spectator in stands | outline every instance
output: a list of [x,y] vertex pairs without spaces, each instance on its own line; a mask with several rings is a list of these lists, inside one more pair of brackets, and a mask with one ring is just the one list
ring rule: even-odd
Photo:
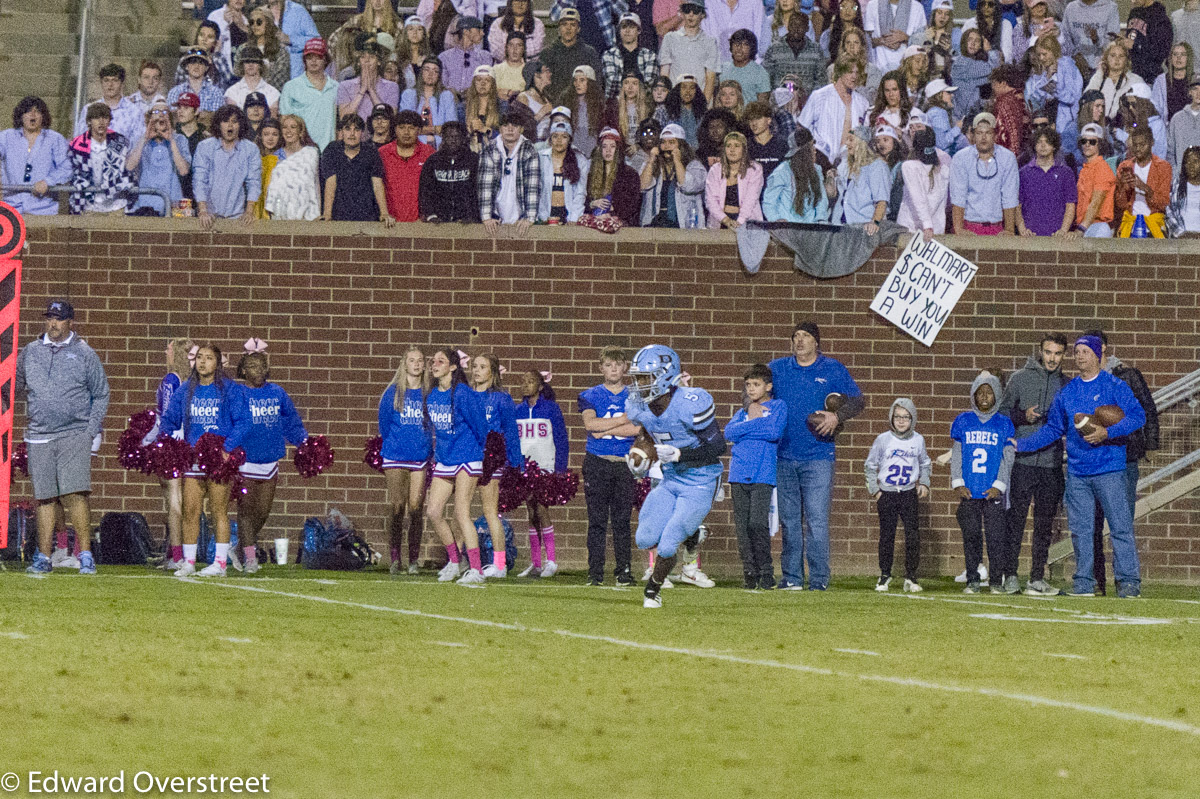
[[886,218],[893,184],[890,167],[870,145],[871,130],[867,128],[858,128],[846,135],[846,157],[837,167],[837,179],[838,191],[831,221],[835,224],[863,226],[868,235],[874,235],[880,222]]
[[422,117],[424,123],[421,130],[421,140],[426,143],[440,146],[440,137],[442,126],[457,118],[454,94],[441,83],[442,63],[437,58],[429,57],[421,64],[418,86],[405,90],[401,103],[402,110],[414,111]]
[[254,222],[254,205],[261,193],[261,156],[258,148],[249,140],[249,123],[242,111],[233,106],[223,106],[214,114],[212,122],[212,135],[199,144],[193,156],[193,186],[197,207],[197,214],[202,229],[211,229],[218,218],[238,218],[245,226]]
[[772,82],[766,70],[756,62],[758,55],[758,43],[756,35],[748,29],[738,29],[730,38],[731,60],[720,67],[720,79],[722,83],[733,81],[737,83],[747,101],[766,100],[772,87]]
[[475,75],[465,94],[464,103],[464,116],[470,136],[470,148],[477,153],[482,152],[497,134],[501,118],[499,103],[495,82],[489,66],[482,65],[477,67]]
[[398,222],[414,222],[419,220],[419,184],[423,165],[435,152],[432,146],[418,140],[418,132],[424,124],[421,116],[413,111],[400,111],[395,120],[395,138],[394,143],[383,146],[380,152],[388,213]]
[[710,167],[706,180],[705,206],[708,212],[708,228],[713,229],[736,229],[752,219],[760,222],[763,218],[760,201],[764,185],[763,168],[749,157],[746,137],[739,132],[734,131],[725,136],[719,162]]
[[651,82],[649,87],[652,110],[651,117],[657,121],[661,127],[669,122],[665,103],[672,87],[670,80],[660,75]]
[[1030,73],[1025,84],[1025,99],[1033,110],[1054,108],[1054,124],[1062,142],[1061,150],[1065,152],[1075,152],[1078,129],[1076,123],[1077,108],[1082,95],[1083,81],[1073,59],[1063,56],[1060,44],[1055,36],[1048,34],[1037,40],[1032,49]]
[[1189,90],[1190,103],[1179,111],[1171,118],[1168,134],[1167,158],[1173,169],[1173,173],[1177,175],[1182,172],[1182,155],[1190,147],[1200,143],[1200,74],[1196,74],[1189,82]]
[[[561,36],[562,21],[568,17],[568,8],[577,11],[580,31],[579,38],[597,53],[601,53],[616,45],[618,40],[617,21],[629,9],[625,0],[593,0],[587,3],[580,3],[574,0],[555,0],[551,7],[550,18],[559,22]],[[601,67],[597,64],[587,61],[601,74]]]
[[900,0],[895,6],[882,0],[870,0],[863,15],[864,31],[870,36],[873,49],[871,59],[883,74],[896,69],[900,66],[905,51],[911,40],[922,35],[926,25],[926,12],[920,0]]
[[467,132],[464,125],[456,120],[449,120],[441,128],[441,147],[427,159],[421,173],[419,188],[419,210],[423,219],[430,223],[449,222],[477,223],[479,219],[479,198],[477,184],[479,156],[467,147]]
[[[271,13],[275,27],[279,30],[279,38],[288,53],[289,71],[287,80],[298,77],[305,72],[304,52],[307,42],[315,38],[319,38],[319,33],[314,20],[305,6],[291,0],[267,0],[264,7]],[[282,91],[282,85],[275,86]]]
[[[1115,141],[1111,133],[1107,128],[1107,121],[1105,113],[1105,100],[1102,93],[1097,90],[1085,91],[1081,99],[1079,115],[1076,122],[1077,129],[1081,131],[1087,124],[1095,124],[1100,127],[1104,135],[1101,141],[1100,150],[1101,155],[1105,157],[1123,155],[1124,147],[1123,143]],[[1086,159],[1078,149],[1078,143],[1075,158],[1076,164],[1082,164]]]
[[808,38],[809,25],[808,17],[800,13],[792,13],[789,18],[786,35],[771,42],[765,52],[761,67],[767,74],[769,87],[783,86],[786,76],[792,76],[792,80],[799,84],[806,96],[827,83],[826,60],[818,45]]
[[[1110,122],[1115,119],[1120,109],[1120,100],[1136,84],[1144,84],[1142,78],[1130,69],[1128,53],[1123,43],[1113,42],[1105,48],[1102,62],[1084,90],[1100,90],[1105,99],[1105,116]],[[1105,3],[1113,5],[1113,10],[1115,15],[1115,4],[1110,0],[1092,0],[1098,4]],[[1083,0],[1072,0],[1073,5]]]
[[857,64],[859,72],[859,80],[856,89],[870,104],[874,100],[883,74],[875,64],[868,60],[869,51],[867,34],[856,28],[846,30],[841,39],[841,45],[837,58],[826,66],[826,80],[831,81],[836,60],[846,57]]
[[964,31],[960,40],[960,54],[952,60],[950,82],[955,87],[953,115],[953,119],[966,119],[981,109],[980,89],[987,84],[992,70],[1001,63],[1000,52],[993,50],[987,50],[981,33],[975,27]]
[[938,148],[953,156],[958,150],[969,145],[961,130],[962,120],[951,118],[955,106],[954,93],[958,90],[941,79],[936,79],[925,86],[926,105],[925,112],[929,127],[935,132]]
[[595,72],[589,65],[581,65],[574,70],[571,87],[561,98],[562,104],[570,110],[572,123],[575,131],[574,140],[575,146],[582,152],[591,152],[598,140],[599,131],[603,127],[605,104],[603,91],[597,81]]
[[784,38],[788,30],[788,25],[792,16],[797,13],[803,13],[807,16],[809,12],[800,12],[797,0],[785,0],[782,4],[778,2],[773,3],[773,10],[765,9],[763,30],[756,32],[759,38],[760,48],[765,52],[775,40]]
[[663,36],[659,54],[660,72],[677,85],[685,75],[692,75],[697,82],[703,78],[702,92],[706,103],[711,103],[716,86],[716,80],[720,64],[720,50],[715,38],[702,30],[702,25],[705,15],[705,8],[702,1],[685,0],[680,7],[682,26]]
[[378,148],[393,141],[394,137],[395,113],[391,107],[385,104],[376,106],[368,120],[369,135],[370,143]]
[[806,97],[795,76],[785,74],[781,85],[773,90],[770,96],[770,105],[772,109],[772,122],[775,134],[786,139],[790,139],[798,126],[801,111],[805,103]]
[[420,0],[415,13],[421,20],[427,31],[432,53],[436,55],[442,51],[454,47],[454,42],[450,30],[459,15],[475,17],[479,14],[477,0]]
[[1075,174],[1060,158],[1061,137],[1052,127],[1047,126],[1033,132],[1033,144],[1036,157],[1019,170],[1019,198],[1016,223],[1018,234],[1024,236],[1043,236],[1066,237],[1075,222],[1078,191]]
[[260,176],[261,183],[259,199],[254,202],[254,214],[256,219],[269,219],[265,208],[266,200],[275,166],[279,163],[279,157],[277,153],[282,143],[282,132],[279,120],[275,119],[268,119],[261,124],[254,139],[254,143],[259,148],[261,169]]
[[539,155],[542,191],[540,196],[538,221],[562,224],[577,222],[584,212],[586,201],[586,177],[590,165],[588,159],[571,146],[572,126],[566,122],[557,122],[551,125],[549,138],[550,148]]
[[303,53],[304,73],[286,83],[280,99],[280,114],[300,116],[317,147],[322,150],[335,138],[338,83],[326,75],[325,70],[330,61],[325,42],[319,38],[314,38],[305,43]]
[[828,223],[830,216],[830,208],[825,186],[824,174],[816,162],[815,142],[810,130],[801,127],[795,130],[785,162],[781,164],[768,176],[764,192],[763,211],[765,219],[770,222],[783,221],[801,223]]
[[642,122],[650,117],[652,109],[649,94],[637,71],[630,71],[624,76],[619,85],[620,89],[619,95],[610,99],[604,114],[604,125],[616,128],[624,141],[628,143],[627,158],[633,158],[637,152],[637,132]]
[[731,47],[733,34],[740,30],[747,30],[757,39],[757,34],[764,29],[764,6],[761,0],[735,0],[731,3],[727,0],[715,0],[704,3],[705,14],[702,24],[703,31],[717,41],[720,62],[728,62],[732,59]]
[[509,0],[504,9],[502,15],[493,22],[488,33],[488,43],[490,51],[497,62],[505,60],[509,33],[519,32],[524,35],[526,46],[525,57],[530,58],[538,58],[544,46],[544,23],[534,15],[530,0]]
[[439,57],[443,66],[442,79],[446,86],[461,96],[465,93],[480,66],[492,67],[493,61],[491,54],[482,46],[483,36],[483,24],[477,17],[463,17],[459,19],[455,47],[442,52]]
[[664,127],[658,137],[657,145],[651,148],[641,172],[642,201],[640,223],[644,227],[663,227],[696,229],[705,225],[704,194],[706,188],[707,170],[688,145],[682,126],[672,123]]
[[234,50],[242,45],[249,37],[249,23],[243,12],[247,0],[227,0],[224,6],[213,11],[208,17],[208,21],[215,23],[219,30],[220,54],[214,53],[214,57],[223,59],[227,67],[232,68],[234,63],[232,59]]
[[495,80],[500,98],[506,103],[512,102],[526,87],[525,72],[526,59],[525,50],[527,42],[523,33],[517,32],[509,34],[503,58],[492,69],[492,74]]
[[535,120],[539,137],[543,137],[548,134],[549,118],[554,106],[553,100],[549,95],[549,88],[551,81],[551,73],[549,67],[540,62],[534,62],[526,67],[527,81],[525,91],[518,95],[516,101],[526,106]]
[[1120,116],[1121,127],[1113,130],[1112,135],[1121,145],[1122,152],[1127,149],[1129,136],[1135,130],[1144,128],[1152,133],[1154,142],[1154,154],[1165,159],[1168,154],[1168,132],[1165,122],[1158,115],[1150,96],[1150,87],[1142,83],[1136,85],[1122,97]]
[[138,75],[138,90],[125,98],[136,108],[143,119],[136,131],[130,131],[137,134],[130,140],[136,141],[144,131],[145,115],[158,102],[166,103],[166,97],[160,92],[162,81],[162,69],[158,64],[152,61],[146,60],[140,65]]
[[[185,92],[178,97],[178,104],[174,107],[175,117],[175,132],[185,137],[188,144],[189,155],[188,160],[190,164],[193,160],[196,149],[200,142],[209,136],[208,129],[198,120],[199,97],[193,93]],[[184,197],[194,200],[194,194],[192,186],[192,174],[190,170],[186,175],[181,176],[181,188]]]
[[837,61],[833,74],[833,82],[814,91],[800,113],[799,124],[808,128],[813,134],[818,150],[825,154],[831,161],[835,161],[844,154],[844,134],[865,122],[870,108],[868,100],[854,91],[859,79],[857,64],[849,59]]
[[[948,77],[949,68],[954,47],[954,12],[952,0],[932,0],[927,27],[922,36],[917,37],[915,43],[921,44],[928,49],[931,75],[944,78]],[[1043,12],[1046,7],[1046,0],[1033,0],[1042,6]],[[1017,48],[1014,41],[1014,59],[1020,59],[1016,52]]]
[[252,43],[245,43],[237,52],[235,69],[241,78],[237,83],[227,89],[224,96],[226,103],[238,107],[244,107],[247,97],[252,93],[261,93],[266,99],[268,107],[274,116],[279,114],[280,92],[265,79],[262,74],[264,59],[262,52]]
[[[181,178],[191,173],[191,151],[186,136],[173,130],[170,110],[164,100],[152,106],[146,114],[144,135],[135,142],[126,159],[126,167],[135,178],[139,188],[153,188],[163,190],[168,196],[172,205],[178,204],[183,197]],[[155,195],[141,194],[131,210],[134,215],[140,212],[163,216],[171,215],[171,208],[165,207],[162,198]]]
[[323,212],[320,219],[338,221],[380,221],[390,228],[396,221],[387,212],[382,163],[378,149],[363,142],[365,125],[357,113],[343,116],[339,124],[340,139],[332,143],[322,152],[319,171],[323,193]]
[[110,129],[111,113],[110,107],[101,101],[87,107],[85,115],[88,130],[71,141],[69,151],[72,175],[71,184],[74,190],[69,199],[69,207],[72,214],[100,214],[123,215],[128,205],[126,196],[135,183],[126,166],[130,143],[122,134]]
[[405,20],[404,35],[397,40],[396,60],[404,77],[403,85],[410,88],[418,86],[420,72],[427,59],[437,59],[432,49],[428,34],[420,16],[412,15]]
[[950,182],[950,198],[952,205],[953,230],[955,234],[969,233],[983,235],[1014,234],[1016,211],[1019,201],[1019,174],[1015,154],[996,143],[996,119],[991,113],[983,112],[974,117],[972,124],[974,144],[958,151],[952,159]]
[[1172,25],[1164,6],[1159,0],[1132,0],[1132,7],[1129,13],[1125,33],[1129,43],[1129,55],[1133,70],[1149,85],[1162,73],[1164,64],[1170,53],[1173,37]]
[[249,125],[247,138],[256,139],[262,124],[271,117],[266,97],[261,92],[251,92],[247,96],[242,109]]
[[225,99],[222,90],[215,85],[209,75],[211,62],[210,56],[204,49],[197,47],[189,50],[180,62],[187,74],[186,79],[175,86],[168,92],[167,99],[169,105],[178,106],[179,97],[186,92],[196,96],[200,102],[198,114],[201,123],[210,124],[215,111],[225,105]]
[[740,120],[745,103],[740,85],[735,81],[721,81],[718,86],[714,99],[713,108],[730,112],[736,119]]
[[85,117],[91,104],[102,103],[110,109],[111,128],[125,137],[129,142],[131,135],[137,135],[143,122],[142,117],[145,111],[123,95],[123,89],[126,76],[126,70],[118,64],[110,63],[100,69],[99,76],[101,87],[101,97],[84,105],[76,122],[73,136],[78,136],[88,131],[89,126]]
[[769,106],[764,102],[755,101],[747,105],[743,115],[743,121],[749,129],[748,142],[748,153],[750,158],[761,166],[764,177],[768,177],[786,158],[789,150],[786,139],[773,133],[771,127],[771,112]]
[[640,175],[632,168],[625,164],[623,142],[620,134],[615,128],[607,127],[600,132],[599,141],[592,154],[586,185],[586,205],[591,219],[580,220],[586,223],[601,220],[605,217],[610,216],[620,220],[621,226],[638,226],[640,219],[641,197]]
[[319,151],[307,131],[303,119],[296,115],[285,115],[281,118],[282,146],[275,152],[279,159],[271,174],[271,179],[264,193],[266,197],[262,208],[274,219],[312,221],[320,216],[318,185],[318,173]]
[[983,0],[976,5],[976,15],[963,24],[962,33],[972,29],[980,31],[984,51],[997,54],[1001,62],[1011,63],[1013,59],[1013,49],[1012,45],[1013,27],[1012,21],[1004,17],[997,3],[992,0]]
[[1186,41],[1174,45],[1164,66],[1164,72],[1155,79],[1152,89],[1152,98],[1158,114],[1165,121],[1169,122],[1177,112],[1189,103],[1189,85],[1194,73],[1194,55]]
[[903,75],[897,70],[883,75],[875,102],[867,118],[868,126],[882,123],[889,124],[897,128],[906,127],[911,109],[911,104],[903,87]]
[[620,18],[619,33],[620,39],[617,44],[603,53],[602,62],[607,97],[611,99],[616,98],[621,88],[623,77],[631,72],[639,76],[643,83],[649,85],[659,76],[659,64],[656,52],[639,45],[639,37],[643,23],[637,14],[627,13]]
[[507,114],[501,122],[500,135],[481,153],[478,182],[480,216],[489,235],[496,237],[500,225],[514,225],[517,236],[524,236],[532,224],[536,221],[541,188],[541,173],[538,155],[532,143],[524,137],[522,119],[517,115]]
[[1100,154],[1099,146],[1103,136],[1103,129],[1093,122],[1081,130],[1079,141],[1080,150],[1085,160],[1079,169],[1076,218],[1077,230],[1071,235],[1099,238],[1108,238],[1112,236],[1111,223],[1114,217],[1114,198],[1116,186],[1116,177],[1112,169]]
[[246,42],[235,50],[233,59],[236,72],[243,51],[252,48],[256,50],[261,58],[259,72],[263,80],[279,92],[291,77],[291,61],[270,10],[263,5],[249,12],[250,36]]
[[698,140],[697,155],[708,169],[720,162],[724,149],[724,140],[728,133],[740,129],[738,121],[732,113],[724,109],[713,108],[709,111],[702,120],[697,132]]
[[1200,0],[1184,0],[1182,7],[1174,11],[1170,17],[1175,41],[1187,43],[1190,47],[1193,54],[1200,53]]
[[1172,200],[1165,213],[1167,225],[1172,238],[1200,238],[1200,146],[1193,145],[1184,150],[1181,160],[1182,164],[1176,179]]
[[[657,55],[660,39],[654,24],[655,0],[628,0],[628,11],[637,15],[641,24],[639,28],[639,46],[646,48]],[[664,0],[669,3],[674,0]]]
[[384,79],[380,73],[385,50],[372,38],[368,38],[359,46],[357,76],[337,85],[337,97],[338,113],[340,117],[356,112],[365,123],[376,104],[386,103],[394,108],[399,106],[400,94],[398,83]]
[[686,73],[674,86],[669,93],[664,105],[667,115],[668,121],[679,125],[684,129],[687,143],[694,148],[698,146],[698,131],[700,121],[707,112],[707,104],[694,76]]
[[[823,28],[817,24],[818,20],[810,19],[810,24],[818,33],[818,42],[821,50],[836,61],[843,53],[842,37],[850,30],[863,31],[863,20],[862,7],[857,0],[838,0],[833,4],[837,9],[831,23],[828,17],[824,20],[825,24]],[[863,59],[868,59],[871,48],[865,48],[861,55]]]
[[587,66],[591,68],[593,76],[604,73],[599,53],[591,46],[580,39],[580,15],[578,9],[567,7],[562,9],[558,22],[558,41],[545,48],[540,56],[540,63],[550,69],[551,79],[547,94],[553,101],[562,97],[572,82],[577,66]]
[[[215,23],[205,20],[200,23],[194,38],[193,46],[202,50],[208,55],[209,69],[207,75],[211,81],[221,92],[236,81],[231,66],[226,64],[224,59],[218,57],[220,31]],[[172,84],[174,86],[185,82],[188,77],[184,62],[182,59],[177,66]]]
[[1024,144],[1024,137],[1029,126],[1029,114],[1022,91],[1024,83],[1020,69],[1013,64],[1002,64],[992,71],[990,78],[993,100],[993,112],[997,120],[996,129],[996,143],[1014,153],[1022,152]]
[[1133,130],[1129,140],[1128,158],[1120,163],[1117,169],[1117,181],[1115,189],[1114,215],[1120,214],[1121,218],[1117,235],[1121,238],[1129,238],[1140,217],[1152,238],[1166,238],[1164,211],[1170,202],[1172,174],[1170,164],[1153,153],[1153,135],[1149,129],[1140,127]]
[[936,134],[929,128],[914,134],[912,156],[901,164],[903,195],[896,222],[915,233],[920,232],[925,242],[930,241],[934,235],[943,235],[946,231],[946,205],[950,176],[951,156],[936,147]]
[[3,200],[23,215],[55,215],[58,211],[58,197],[49,193],[50,186],[67,184],[71,179],[72,169],[65,138],[51,128],[52,119],[47,105],[40,97],[26,96],[17,103],[13,111],[11,128],[0,132],[0,186],[11,188],[23,186],[28,192],[4,194]]

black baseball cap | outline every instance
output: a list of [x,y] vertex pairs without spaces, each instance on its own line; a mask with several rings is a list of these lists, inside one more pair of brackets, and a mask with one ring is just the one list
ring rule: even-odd
[[49,303],[43,317],[61,320],[70,320],[75,318],[74,309],[70,302],[63,300],[54,300]]
[[254,106],[260,106],[264,108],[270,108],[265,95],[260,92],[252,92],[247,95],[242,109],[246,110]]

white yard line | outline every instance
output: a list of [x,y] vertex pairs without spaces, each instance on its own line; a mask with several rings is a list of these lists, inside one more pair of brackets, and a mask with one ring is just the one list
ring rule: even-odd
[[1088,660],[1085,656],[1075,654],[1063,653],[1058,653],[1044,652],[1043,655],[1049,657],[1074,660]]
[[7,632],[0,632],[0,637],[16,640],[24,640],[29,638],[28,635],[20,632],[12,631]]
[[831,651],[842,653],[879,657],[880,653],[872,651],[846,648],[835,648]]
[[1156,617],[1134,616],[1122,614],[1099,614],[1087,609],[1063,607],[1046,603],[1045,599],[1034,600],[1037,604],[1024,605],[1001,601],[991,601],[984,599],[963,599],[947,597],[884,594],[901,599],[941,602],[956,604],[976,605],[993,608],[1005,608],[1033,612],[1046,612],[1068,614],[1075,618],[1106,619],[1136,623],[1158,624],[1167,623],[1199,623],[1200,619],[1181,617]]
[[1173,620],[1169,619],[1093,616],[1081,616],[1069,618],[1032,617],[1015,616],[1003,613],[980,613],[970,614],[970,618],[1036,623],[1076,624],[1106,626],[1143,626],[1166,625],[1173,623]]
[[671,654],[812,675],[845,678],[905,687],[915,687],[939,692],[999,698],[1039,707],[1048,707],[1071,710],[1121,721],[1160,728],[1200,737],[1200,727],[1174,720],[1158,718],[1095,705],[1089,705],[1039,696],[983,687],[961,686],[893,676],[845,672],[793,663],[756,659],[692,649],[633,641],[607,636],[592,635],[566,630],[550,630],[488,620],[429,613],[417,610],[367,604],[291,592],[277,591],[257,586],[225,581],[211,581],[204,583],[214,587],[246,591],[341,606],[511,631],[557,635],[565,638],[598,642],[631,649]]
[[218,640],[238,644],[246,644],[253,643],[253,640],[249,638],[227,637],[219,637]]

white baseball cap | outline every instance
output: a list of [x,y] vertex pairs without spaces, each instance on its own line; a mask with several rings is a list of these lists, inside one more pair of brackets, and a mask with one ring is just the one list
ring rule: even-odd
[[957,87],[952,86],[943,79],[939,78],[928,83],[924,90],[925,99],[930,99],[944,91],[948,91],[952,92],[957,91]]
[[1103,140],[1105,137],[1104,129],[1099,125],[1095,123],[1089,123],[1082,128],[1079,134],[1080,138],[1093,138]]
[[660,140],[671,139],[683,140],[687,138],[683,127],[675,123],[670,123],[663,128],[660,136]]

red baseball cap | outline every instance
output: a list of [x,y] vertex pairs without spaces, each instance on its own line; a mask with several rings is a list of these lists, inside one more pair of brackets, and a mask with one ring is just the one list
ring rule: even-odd
[[176,107],[189,107],[199,109],[200,107],[200,99],[198,95],[192,92],[184,92],[179,95],[176,102]]
[[311,54],[318,55],[329,61],[328,49],[324,40],[319,37],[308,39],[303,49],[303,56],[305,57]]

